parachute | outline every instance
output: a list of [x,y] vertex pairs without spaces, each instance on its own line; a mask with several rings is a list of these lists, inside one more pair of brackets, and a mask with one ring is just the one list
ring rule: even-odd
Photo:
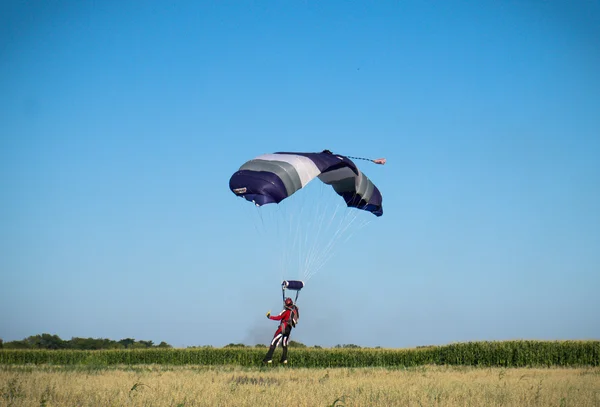
[[[229,179],[229,188],[237,196],[254,204],[247,206],[258,208],[246,217],[254,217],[254,226],[257,233],[252,237],[268,248],[269,255],[261,258],[263,267],[270,267],[267,263],[279,256],[281,264],[274,266],[282,271],[284,280],[290,283],[282,288],[300,291],[304,284],[332,258],[338,244],[346,242],[373,219],[383,216],[382,194],[372,181],[360,170],[350,157],[325,150],[321,152],[277,152],[258,156],[242,164]],[[295,280],[286,280],[293,271],[298,276]],[[377,164],[385,164],[385,159],[370,160]],[[314,188],[320,189],[320,195],[314,196]],[[317,177],[321,183],[311,183]]]
[[353,162],[346,156],[334,154],[326,150],[320,153],[300,153],[282,152],[261,155],[245,163],[230,177],[229,186],[233,193],[260,206],[272,203],[279,203],[303,188],[317,176],[325,184],[330,185],[337,194],[343,198],[347,206],[370,212],[379,217],[383,215],[382,196],[379,190],[367,176],[363,174]]

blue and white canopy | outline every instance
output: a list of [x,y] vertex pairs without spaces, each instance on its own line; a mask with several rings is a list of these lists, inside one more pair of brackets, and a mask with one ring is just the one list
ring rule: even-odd
[[332,186],[333,190],[344,199],[348,207],[352,207],[367,211],[379,216],[383,215],[382,202],[382,196],[378,188],[358,168],[349,158],[342,155],[333,154],[327,150],[319,153],[280,152],[261,155],[245,163],[230,177],[229,186],[233,193],[260,206],[271,203],[279,203],[307,185],[312,180],[317,177],[324,183]]

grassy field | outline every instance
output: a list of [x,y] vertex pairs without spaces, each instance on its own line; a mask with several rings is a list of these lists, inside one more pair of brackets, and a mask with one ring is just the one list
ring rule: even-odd
[[269,367],[265,368],[247,368],[231,366],[176,366],[152,365],[103,367],[30,365],[26,366],[0,365],[0,405],[5,406],[205,406],[339,406],[578,406],[600,406],[600,368],[491,368],[428,366],[396,369],[374,368],[346,368],[320,369]]
[[505,341],[501,342],[474,342],[410,349],[329,349],[297,348],[290,350],[290,366],[263,366],[261,361],[267,349],[246,347],[232,348],[78,350],[0,349],[0,406],[175,406],[339,406],[600,406],[600,341]]

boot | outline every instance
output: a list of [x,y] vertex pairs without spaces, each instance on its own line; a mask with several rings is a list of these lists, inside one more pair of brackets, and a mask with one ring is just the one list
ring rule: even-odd
[[287,364],[287,346],[283,346],[282,349],[282,353],[280,362],[284,364]]

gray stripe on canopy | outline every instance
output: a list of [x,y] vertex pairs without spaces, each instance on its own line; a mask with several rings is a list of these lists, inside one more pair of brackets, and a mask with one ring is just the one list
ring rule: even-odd
[[368,183],[368,179],[361,173],[360,172],[356,180],[356,194],[362,198],[364,195],[366,191]]
[[336,193],[340,194],[340,195],[345,192],[354,192],[355,190],[355,178],[347,178],[345,179],[340,181],[332,182],[330,185],[332,186]]
[[347,167],[344,167],[322,173],[318,176],[321,181],[327,184],[332,184],[336,182],[345,180],[349,178],[354,180],[357,176],[355,172],[351,168]]
[[288,197],[298,190],[302,187],[301,181],[297,171],[294,166],[289,163],[281,161],[271,161],[256,159],[247,162],[240,167],[240,170],[244,170],[261,171],[272,172],[280,178],[285,186]]
[[371,180],[365,175],[363,173],[363,176],[366,181],[366,186],[367,184],[365,191],[362,195],[363,200],[367,202],[371,199],[375,187]]
[[335,191],[339,194],[346,192],[352,192],[356,195],[360,197],[365,201],[368,202],[372,196],[374,191],[375,187],[371,180],[365,175],[361,172],[359,172],[359,175],[355,177],[342,179],[342,180],[331,182],[331,184]]
[[354,193],[356,185],[356,175],[350,168],[344,167],[331,171],[325,172],[318,176],[320,180],[326,184],[331,185],[334,190],[337,194],[341,195],[345,192],[352,192]]

